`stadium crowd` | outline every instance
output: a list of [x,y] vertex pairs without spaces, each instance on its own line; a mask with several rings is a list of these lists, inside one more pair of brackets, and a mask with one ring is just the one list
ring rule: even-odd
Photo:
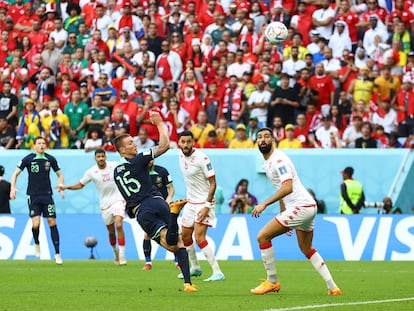
[[[129,132],[141,148],[157,144],[159,133],[149,119],[149,111],[161,111],[174,146],[181,131],[191,129],[200,148],[254,148],[257,130],[264,126],[271,127],[280,148],[412,148],[414,144],[414,2],[399,0],[299,0],[220,0],[110,0],[104,1],[90,0],[49,2],[20,0],[9,0],[0,2],[0,149],[32,149],[34,138],[40,135],[46,137],[49,148],[75,148],[89,151],[103,146],[107,151],[115,151],[112,140],[116,135]],[[269,21],[280,21],[289,27],[289,35],[283,46],[273,46],[261,35]]]

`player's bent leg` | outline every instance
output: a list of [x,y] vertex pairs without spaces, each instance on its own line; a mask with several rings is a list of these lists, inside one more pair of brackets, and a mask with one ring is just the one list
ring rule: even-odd
[[328,295],[341,295],[342,291],[339,288],[334,281],[328,268],[322,257],[312,245],[313,231],[304,231],[297,229],[296,231],[298,243],[301,250],[304,254],[310,261],[316,270],[325,281],[327,285],[328,291]]
[[150,238],[147,233],[144,233],[143,248],[144,253],[146,262],[142,270],[149,270],[152,268],[151,255],[152,247]]
[[[184,245],[187,251],[191,268],[190,271],[190,275],[193,276],[201,276],[202,274],[202,270],[200,266],[197,258],[196,251],[193,239],[192,239],[194,228],[192,227],[187,227],[183,226],[182,229],[182,233],[181,237],[183,241],[183,245]],[[180,273],[177,277],[181,279],[185,278],[184,277],[182,273]]]
[[119,249],[117,248],[116,239],[115,228],[115,224],[113,223],[109,224],[107,224],[106,227],[108,231],[108,236],[109,242],[113,250],[114,254],[114,263],[115,265],[119,265]]
[[54,245],[55,251],[55,260],[56,264],[61,265],[63,264],[63,261],[60,252],[60,239],[59,234],[56,223],[56,219],[52,217],[48,217],[47,219],[48,223],[50,229],[51,239]]

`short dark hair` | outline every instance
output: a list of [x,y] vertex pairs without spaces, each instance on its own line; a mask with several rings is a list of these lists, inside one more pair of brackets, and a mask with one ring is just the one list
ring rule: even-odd
[[45,138],[41,136],[37,136],[34,140],[34,143],[35,145],[38,140],[42,140],[46,141],[46,139]]
[[268,131],[271,135],[273,139],[274,137],[273,132],[271,128],[267,127],[263,127],[258,130],[256,135],[257,135],[261,132]]
[[119,152],[119,150],[122,146],[123,141],[125,138],[131,136],[128,134],[124,133],[119,135],[114,138],[113,143],[114,144],[117,151]]
[[189,136],[194,139],[194,136],[192,132],[188,130],[186,130],[182,132],[179,134],[179,139],[184,136]]
[[98,149],[96,149],[94,154],[96,155],[99,154],[106,154],[105,150],[100,148]]

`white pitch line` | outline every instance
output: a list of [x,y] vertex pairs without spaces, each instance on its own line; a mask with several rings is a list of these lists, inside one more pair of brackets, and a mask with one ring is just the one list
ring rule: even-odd
[[272,309],[264,310],[267,311],[283,311],[304,310],[309,309],[324,308],[340,306],[359,305],[377,304],[384,303],[397,302],[414,300],[414,297],[409,297],[407,298],[392,299],[380,300],[368,301],[354,302],[340,303],[326,304],[316,305],[300,306],[284,308]]

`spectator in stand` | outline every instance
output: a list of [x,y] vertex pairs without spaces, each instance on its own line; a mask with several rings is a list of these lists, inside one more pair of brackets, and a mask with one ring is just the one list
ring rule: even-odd
[[246,107],[246,97],[242,88],[238,84],[238,79],[236,75],[231,75],[229,83],[229,88],[225,91],[223,100],[222,111],[223,116],[226,118],[230,127],[235,128],[236,124],[243,121],[243,117]]
[[338,136],[341,138],[345,129],[346,129],[347,125],[347,123],[345,117],[340,110],[338,105],[337,104],[333,104],[330,109],[329,115],[331,118],[331,122],[338,130]]
[[379,109],[378,107],[377,111],[372,114],[372,124],[375,125],[381,125],[386,133],[388,136],[391,132],[395,132],[397,129],[397,114],[393,108],[391,106],[391,99],[389,98],[385,98],[380,101]]
[[107,78],[111,79],[112,75],[113,67],[112,63],[108,61],[107,60],[105,52],[101,50],[101,51],[98,52],[96,62],[93,62],[90,68],[93,72],[95,82],[100,82],[98,81],[102,74],[106,74]]
[[320,51],[320,47],[318,43],[320,38],[320,35],[318,31],[316,30],[311,30],[310,35],[311,33],[311,41],[306,47],[306,48],[311,55],[318,53]]
[[276,88],[272,95],[270,105],[268,108],[268,123],[269,125],[275,116],[280,116],[284,124],[292,123],[293,124],[295,120],[295,109],[299,108],[299,101],[297,91],[289,86],[289,76],[286,74],[282,74],[280,83],[280,87],[276,87]]
[[254,206],[258,204],[257,198],[252,194],[248,190],[248,185],[249,183],[247,179],[241,179],[236,186],[235,192],[231,196],[229,201],[230,211],[231,214],[243,214],[250,213]]
[[362,135],[360,138],[356,139],[355,143],[355,147],[358,148],[364,148],[362,149],[369,148],[377,148],[377,142],[372,136],[372,126],[370,122],[363,122],[361,129]]
[[340,210],[341,214],[359,214],[361,207],[365,207],[364,206],[365,197],[362,185],[360,182],[352,178],[353,177],[354,169],[351,167],[346,167],[341,173],[343,177],[343,181],[340,187]]
[[326,115],[322,117],[322,126],[317,129],[315,133],[316,138],[322,148],[333,148],[337,147],[333,143],[331,139],[331,134],[334,134],[336,138],[339,130],[333,125],[331,121],[331,117],[328,115]]
[[1,93],[0,91],[0,118],[5,118],[9,126],[13,127],[17,126],[18,99],[16,95],[12,93],[12,84],[10,80],[4,80],[3,83],[3,88]]
[[300,60],[304,60],[305,57],[309,52],[305,46],[303,44],[302,35],[299,33],[294,33],[292,37],[292,45],[287,47],[283,49],[283,60],[287,60],[288,59],[293,58],[292,51],[294,47],[297,47],[297,52],[295,58]]
[[128,56],[131,60],[134,54],[138,53],[139,49],[139,44],[132,31],[130,27],[126,26],[122,28],[121,28],[119,37],[118,38],[116,42],[116,54],[120,56],[124,56],[125,58],[127,50],[132,56],[128,55]]
[[346,50],[351,50],[352,48],[352,44],[351,39],[349,33],[348,26],[346,22],[341,20],[339,20],[335,22],[335,29],[328,44],[328,45],[332,50],[332,56],[337,59],[341,58],[343,50],[348,49]]
[[86,133],[86,118],[89,112],[89,108],[87,104],[81,101],[80,91],[75,89],[72,93],[71,100],[64,108],[64,114],[68,116],[70,125],[70,128],[68,133],[69,137],[69,148],[75,148],[80,149]]
[[249,122],[247,125],[246,133],[247,131],[247,137],[251,139],[255,143],[256,143],[256,139],[257,133],[261,127],[259,127],[259,120],[257,117],[251,116],[249,118]]
[[92,93],[92,95],[93,99],[97,94],[101,97],[102,103],[103,106],[108,108],[111,111],[116,101],[116,91],[113,87],[108,84],[108,81],[109,77],[107,73],[102,72],[99,76],[97,83],[97,87],[95,89]]
[[333,52],[331,48],[329,47],[325,47],[324,52],[324,57],[325,59],[321,62],[324,66],[325,70],[325,74],[329,76],[333,79],[334,84],[336,88],[339,88],[339,72],[341,68],[341,64],[339,60],[333,57]]
[[218,95],[218,88],[217,84],[214,80],[208,84],[208,91],[207,95],[204,99],[205,107],[208,117],[208,122],[214,125],[217,125],[218,121],[221,111],[220,112],[222,97],[221,99]]
[[60,50],[56,47],[55,42],[52,37],[48,37],[50,38],[46,44],[45,48],[41,54],[43,65],[51,69],[54,73],[56,72],[58,67],[61,63],[63,58]]
[[173,97],[167,104],[167,106],[161,110],[162,114],[164,118],[164,121],[167,127],[170,138],[170,147],[176,147],[178,142],[178,134],[182,132],[185,128],[190,127],[191,123],[191,119],[189,113],[184,109],[180,105],[177,99]]
[[373,126],[375,127],[375,128],[374,132],[372,136],[377,142],[377,147],[380,148],[389,148],[389,141],[388,137],[385,133],[384,131],[384,127],[381,125],[377,124]]
[[[395,133],[391,133],[388,138],[388,148],[391,149],[403,148],[403,146],[398,140],[398,134],[394,132]],[[409,146],[404,146],[407,147]]]
[[204,148],[204,144],[208,139],[208,134],[211,130],[215,130],[215,127],[211,124],[207,122],[207,114],[204,110],[200,110],[198,113],[197,118],[197,123],[193,124],[190,128],[191,133],[192,132],[195,141],[200,148]]
[[13,126],[9,126],[6,118],[2,116],[0,116],[0,150],[9,149],[14,149],[16,144],[16,133]]
[[149,26],[148,31],[148,33],[145,39],[148,43],[148,49],[152,52],[153,52],[156,58],[162,53],[161,45],[164,40],[164,38],[158,35],[158,33],[157,24],[156,24],[152,22]]
[[321,0],[321,8],[313,12],[312,17],[312,23],[314,28],[319,32],[321,36],[327,40],[331,39],[332,32],[332,28],[336,14],[335,10],[330,7],[330,0]]
[[117,109],[121,108],[123,111],[124,115],[126,115],[128,123],[129,123],[129,129],[128,133],[132,136],[137,136],[137,127],[136,123],[137,111],[137,104],[129,99],[128,96],[128,92],[125,90],[121,90],[119,99],[113,108],[112,113],[111,119],[115,119],[115,114]]
[[362,100],[366,103],[367,107],[371,99],[372,94],[374,87],[374,83],[369,78],[369,70],[367,66],[364,66],[359,69],[359,77],[352,81],[347,90],[348,97],[352,98],[353,102],[356,103]]
[[281,117],[277,116],[275,116],[272,123],[271,130],[272,128],[272,133],[275,138],[276,143],[278,143],[286,137],[284,127],[284,125]]
[[354,80],[358,78],[358,73],[359,71],[355,64],[355,59],[354,54],[350,53],[344,58],[344,61],[345,65],[341,67],[338,74],[338,78],[341,85],[342,92],[343,91],[348,91],[350,87]]
[[299,47],[295,46],[291,47],[290,57],[283,62],[283,67],[282,72],[287,74],[292,78],[297,78],[300,71],[302,69],[306,67],[306,63],[303,60],[299,59]]
[[58,100],[52,100],[49,104],[51,114],[47,116],[41,118],[42,127],[44,131],[44,136],[48,143],[48,147],[51,149],[65,149],[69,147],[69,143],[68,134],[71,130],[68,116],[62,113],[58,114],[59,104]]
[[102,146],[105,151],[114,152],[116,152],[115,146],[113,145],[113,141],[115,137],[115,132],[113,127],[109,126],[105,129],[102,139]]
[[250,73],[251,73],[253,67],[249,64],[244,62],[243,57],[244,59],[244,53],[242,49],[238,49],[236,53],[236,61],[232,64],[228,66],[227,71],[227,76],[232,77],[230,76],[235,76],[240,80],[241,80],[243,75],[245,72]]
[[[303,1],[299,1],[297,5],[297,14],[292,16],[291,20],[290,21],[290,27],[294,29],[296,31],[295,32],[303,34],[303,43],[306,47],[310,42],[309,33],[311,32],[312,26],[312,18],[307,12],[307,3]],[[312,53],[309,49],[307,50],[311,53]]]
[[407,137],[410,135],[414,135],[414,98],[413,81],[410,74],[405,74],[403,78],[403,82],[401,90],[399,91],[395,102],[393,107],[397,112],[398,134],[399,137]]
[[385,98],[390,98],[393,104],[396,96],[400,90],[401,84],[400,80],[398,77],[391,75],[391,68],[388,66],[384,66],[381,71],[381,75],[374,80],[374,87],[373,94],[377,95],[379,100],[383,100]]
[[93,98],[92,106],[90,107],[88,115],[86,117],[86,121],[88,126],[97,128],[102,131],[103,130],[108,126],[110,118],[110,112],[108,108],[104,106],[103,107],[103,103],[101,95],[95,94]]
[[121,108],[115,108],[114,111],[113,116],[111,119],[109,126],[113,128],[115,132],[115,136],[117,136],[123,134],[128,134],[130,131],[130,123],[128,119],[127,121],[127,117],[129,119],[128,115],[124,114],[124,110]]
[[95,127],[92,127],[88,129],[88,131],[84,145],[84,148],[85,152],[88,152],[100,149],[102,149],[102,133],[100,129]]
[[206,143],[205,141],[204,148],[227,148],[227,147],[223,141],[218,140],[218,138],[217,134],[215,130],[210,130],[208,134],[208,139]]
[[154,100],[157,101],[159,100],[159,95],[163,86],[164,86],[164,83],[162,79],[156,75],[155,67],[148,67],[145,74],[145,78],[143,79],[142,84],[144,90],[147,94],[151,95]]
[[41,118],[39,112],[35,108],[34,102],[30,99],[27,99],[24,104],[25,112],[21,116],[19,120],[17,133],[16,138],[18,142],[16,146],[16,150],[21,148],[25,149],[29,149],[33,148],[34,139],[39,136],[40,136],[43,131],[41,124]]
[[296,148],[302,148],[302,143],[296,138],[295,137],[295,126],[292,124],[288,124],[285,126],[285,130],[286,138],[280,141],[278,145],[279,150],[280,149],[284,149],[289,148],[289,149]]
[[194,88],[191,86],[186,86],[180,101],[180,106],[189,113],[190,118],[192,122],[196,122],[199,111],[203,110],[203,106],[201,102],[200,97],[196,96]]
[[351,38],[352,49],[349,50],[355,51],[358,41],[358,29],[357,25],[359,22],[359,18],[357,14],[351,10],[351,2],[347,0],[340,0],[339,7],[339,13],[336,17],[337,21],[343,21],[346,23],[349,30],[350,40]]
[[233,129],[229,127],[227,119],[226,119],[222,117],[218,120],[217,125],[216,132],[218,136],[218,140],[224,143],[227,148],[230,143],[230,141],[232,141],[235,137],[236,133]]
[[[70,16],[62,21],[64,21],[63,28],[69,33],[73,33],[78,34],[79,32],[79,26],[80,24],[84,24],[85,22],[84,16],[80,15],[81,11],[81,10],[78,4],[70,2],[68,6],[67,11],[68,15]],[[99,8],[97,5],[97,9],[96,12],[98,12]],[[87,20],[90,16],[85,16]]]
[[298,92],[298,97],[300,105],[300,106],[297,110],[299,111],[306,112],[306,108],[309,103],[311,102],[316,103],[318,100],[318,91],[310,85],[310,80],[311,74],[308,68],[303,68],[300,72],[300,77],[294,87]]
[[335,86],[332,77],[326,74],[324,64],[321,62],[316,65],[315,70],[315,75],[310,78],[310,86],[316,89],[318,89],[319,93],[318,100],[316,104],[317,110],[321,111],[323,115],[328,115],[330,107],[334,102],[335,92]]
[[236,137],[232,140],[230,142],[228,147],[229,149],[250,148],[254,148],[254,143],[251,139],[247,137],[246,132],[246,127],[243,123],[239,123],[236,127]]
[[[390,46],[394,40],[397,40],[400,44],[399,49],[400,47],[400,52],[401,52],[405,53],[403,54],[404,58],[406,57],[408,53],[414,50],[414,35],[410,32],[410,27],[406,27],[404,22],[400,20],[395,23],[393,31],[390,35],[387,41],[387,42]],[[414,16],[410,24],[414,24]]]
[[140,128],[138,131],[138,136],[136,136],[134,137],[134,141],[137,145],[137,149],[140,150],[145,150],[149,149],[154,146],[155,146],[155,142],[150,138],[148,138],[148,130],[145,128]]
[[205,30],[209,25],[214,23],[214,13],[216,12],[224,15],[224,11],[221,5],[214,0],[210,0],[206,3],[207,2],[203,2],[204,8],[197,12],[204,12],[198,16],[197,19],[198,23],[201,25],[201,29],[204,33]]
[[[369,18],[369,28],[365,33],[363,39],[363,48],[367,51],[368,51],[372,50],[375,45],[376,45],[375,40],[379,40],[379,42],[384,43],[385,43],[388,38],[388,33],[385,28],[384,24],[381,23],[378,19],[377,15],[371,15]],[[378,39],[375,38],[378,36]]]
[[55,17],[55,30],[52,31],[49,36],[49,42],[52,41],[55,43],[55,46],[58,51],[62,52],[65,46],[68,39],[68,33],[64,28],[63,30],[63,25],[62,18],[58,17]]
[[155,106],[155,102],[152,96],[150,95],[146,95],[144,100],[144,104],[141,108],[139,105],[137,112],[137,116],[136,120],[139,125],[140,128],[145,128],[147,129],[148,137],[154,141],[157,144],[159,140],[159,134],[156,126],[151,122],[150,117],[150,112],[155,111],[153,112],[157,112],[161,114],[161,111],[159,107]]

